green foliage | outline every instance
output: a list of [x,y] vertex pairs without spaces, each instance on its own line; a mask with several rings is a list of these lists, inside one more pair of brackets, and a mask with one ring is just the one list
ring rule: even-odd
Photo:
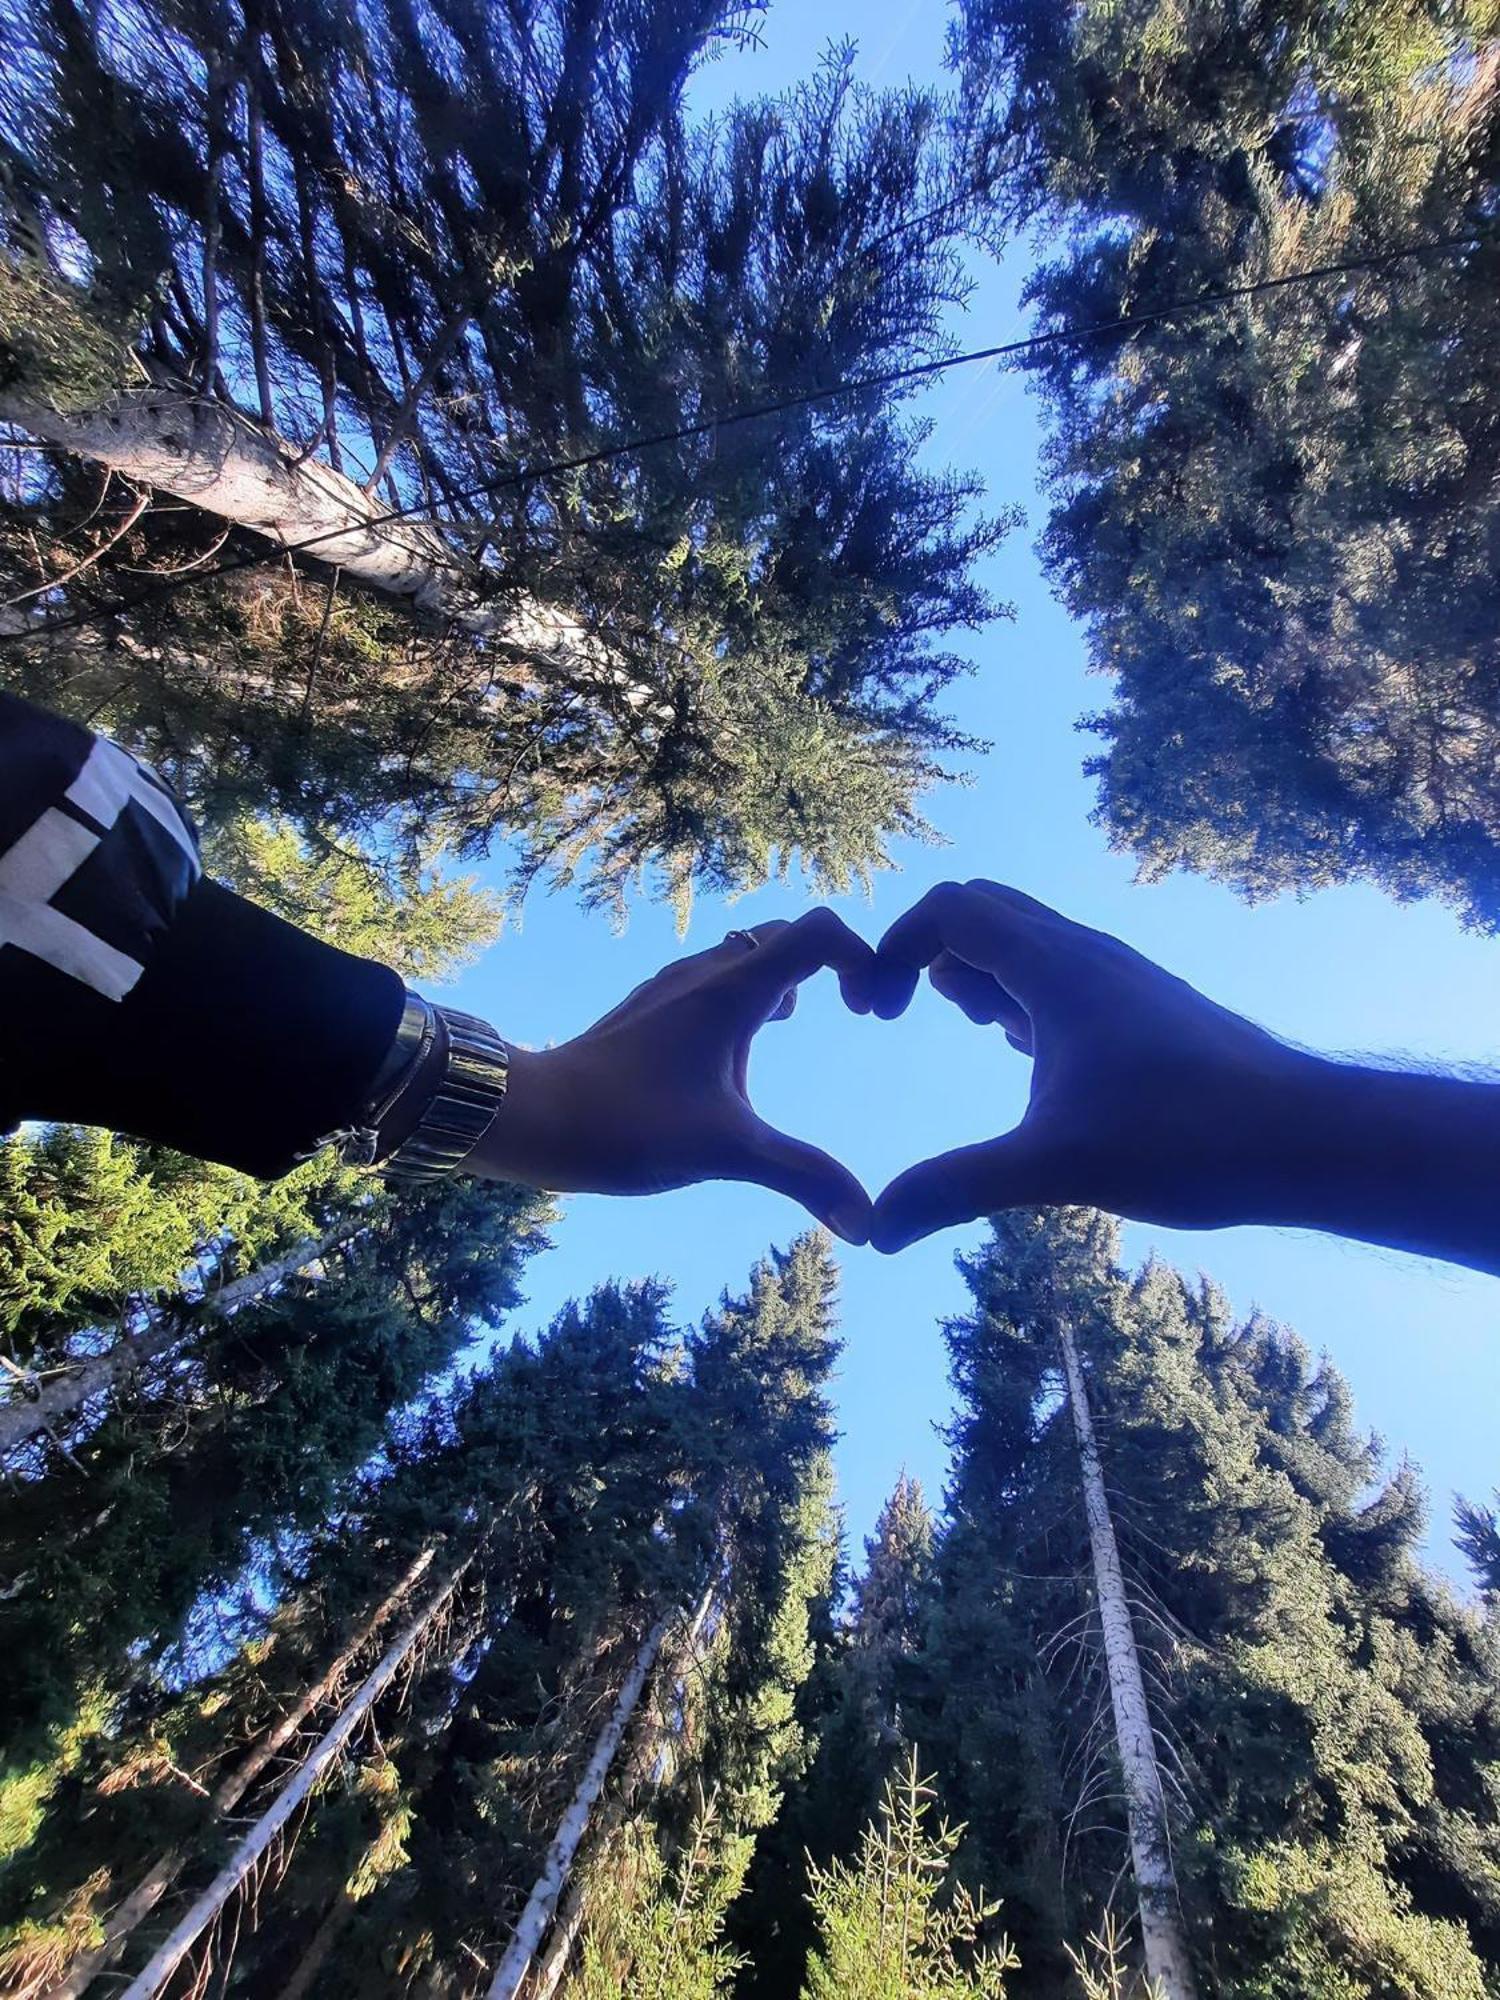
[[1456,1509],[1459,1546],[1467,1557],[1483,1590],[1491,1594],[1500,1594],[1500,1508],[1484,1506],[1460,1500]]
[[948,1881],[963,1830],[944,1823],[934,1830],[928,1823],[936,1794],[931,1783],[920,1778],[915,1750],[904,1772],[888,1780],[878,1825],[867,1827],[855,1862],[809,1867],[810,1897],[819,1924],[820,1944],[810,1964],[804,2000],[840,2000],[857,1993],[864,2000],[1004,2000],[1007,1976],[1019,1963],[1007,1941],[982,1946],[977,1941],[1001,1906]]
[[1008,159],[1009,214],[1045,225],[1058,245],[1028,285],[1041,329],[1101,320],[1310,268],[1473,233],[1476,242],[1040,353],[1031,364],[1053,423],[1045,461],[1055,500],[1042,551],[1067,605],[1088,627],[1092,665],[1113,679],[1112,703],[1098,718],[1099,821],[1151,878],[1190,866],[1257,897],[1365,876],[1399,897],[1438,895],[1483,929],[1500,924],[1500,791],[1495,787],[1497,640],[1484,608],[1493,592],[1500,376],[1490,322],[1500,247],[1495,231],[1498,24],[1492,0],[1315,0],[1256,10],[1205,0],[1166,6],[1099,1],[1061,11],[1041,0],[966,0],[957,44],[970,92],[990,103],[990,143]]
[[[363,1192],[352,1239],[219,1323],[185,1320],[183,1335],[130,1385],[88,1405],[64,1434],[53,1435],[11,1488],[0,1531],[9,1585],[0,1612],[3,1637],[5,1827],[15,1842],[2,1888],[6,1915],[27,1923],[38,1897],[104,1863],[112,1871],[145,1839],[155,1843],[196,1796],[181,1786],[172,1735],[202,1745],[206,1717],[192,1704],[155,1739],[175,1693],[245,1653],[251,1700],[264,1694],[258,1650],[278,1601],[298,1598],[313,1550],[337,1548],[358,1520],[366,1485],[401,1447],[407,1404],[476,1337],[517,1303],[524,1260],[545,1242],[546,1204],[529,1192],[456,1183],[391,1203]],[[317,1579],[318,1614],[273,1627],[286,1660],[316,1654],[325,1618],[333,1626],[393,1557],[354,1560],[342,1586],[337,1563]],[[89,1792],[121,1764],[135,1775],[106,1789],[119,1805],[101,1811]]]
[[[262,422],[362,481],[383,461],[376,493],[434,521],[490,632],[437,631],[407,606],[275,573],[189,587],[126,620],[131,643],[102,655],[90,636],[6,668],[34,693],[107,718],[170,769],[211,831],[269,812],[321,857],[331,842],[381,873],[412,877],[437,847],[470,855],[507,842],[523,884],[544,873],[615,909],[639,879],[684,905],[695,888],[744,887],[801,864],[818,885],[843,887],[883,864],[891,840],[922,831],[919,798],[963,744],[937,706],[963,662],[939,636],[997,615],[972,573],[1014,523],[976,519],[977,482],[927,470],[900,391],[875,391],[692,437],[715,413],[882,371],[938,351],[944,308],[966,292],[959,245],[982,221],[981,188],[955,140],[951,106],[929,92],[862,90],[841,55],[782,100],[738,105],[707,126],[685,119],[681,94],[695,63],[746,20],[725,0],[655,0],[599,10],[585,35],[560,0],[348,0],[205,9],[131,0],[104,22],[74,0],[23,0],[14,32],[24,55],[0,80],[0,153],[51,254],[101,294],[149,297],[139,352],[154,376],[218,398],[252,393]],[[48,601],[63,609],[105,588],[138,595],[137,570],[193,570],[222,531],[196,512],[150,512],[107,550],[136,496],[31,453],[12,491],[3,565],[33,591],[89,555],[98,562]],[[518,468],[658,434],[673,440],[544,480],[515,479]],[[217,313],[211,333],[202,280],[211,236]]]
[[964,1266],[975,1306],[947,1329],[959,1399],[953,1476],[922,1647],[908,1671],[903,1727],[932,1748],[946,1799],[968,1822],[960,1866],[1002,1893],[1024,1965],[1018,1991],[1050,1993],[1065,1974],[1069,1943],[1092,1926],[1126,1852],[1099,1717],[1108,1713],[1091,1606],[1087,1539],[1077,1505],[1077,1455],[1057,1373],[1056,1322],[1066,1314],[1084,1363],[1172,1810],[1171,1834],[1190,1938],[1213,1962],[1217,1990],[1228,1998],[1344,2000],[1356,1993],[1479,1995],[1500,1960],[1495,1856],[1500,1853],[1500,1664],[1493,1628],[1420,1571],[1421,1496],[1409,1466],[1384,1474],[1377,1448],[1354,1428],[1346,1385],[1283,1330],[1258,1320],[1235,1327],[1214,1292],[1156,1264],[1129,1278],[1117,1269],[1113,1228],[1083,1211],[997,1217],[992,1244]]
[[733,1978],[744,1962],[721,1941],[727,1908],[738,1890],[753,1841],[749,1835],[725,1836],[711,1799],[695,1813],[676,1863],[669,1868],[650,1829],[638,1822],[622,1830],[610,1852],[601,1858],[599,1894],[591,1899],[591,1914],[577,1969],[566,1981],[567,2000],[616,2000],[623,1989],[648,2000],[714,2000],[732,1990]]
[[58,1363],[74,1336],[164,1306],[189,1286],[206,1290],[321,1232],[331,1215],[350,1203],[362,1182],[324,1157],[304,1164],[275,1184],[260,1183],[242,1174],[92,1129],[52,1125],[0,1138],[0,1334],[13,1361]]
[[500,934],[503,906],[499,895],[478,885],[476,878],[364,852],[346,853],[327,841],[312,846],[288,823],[254,819],[218,829],[206,847],[205,862],[218,878],[232,882],[238,891],[312,935],[353,954],[380,960],[413,982],[453,978]]

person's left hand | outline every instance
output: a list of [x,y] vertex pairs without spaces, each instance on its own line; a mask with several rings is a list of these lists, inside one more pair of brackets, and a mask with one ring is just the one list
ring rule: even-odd
[[792,1013],[799,984],[824,966],[837,970],[847,1003],[864,1013],[874,953],[831,909],[818,908],[793,922],[768,921],[665,968],[584,1033],[561,1046],[535,1051],[512,1048],[508,1096],[465,1170],[562,1192],[653,1193],[712,1178],[753,1182],[793,1197],[847,1242],[866,1242],[871,1204],[858,1179],[830,1155],[765,1123],[750,1105],[746,1083],[750,1044],[762,1025]]

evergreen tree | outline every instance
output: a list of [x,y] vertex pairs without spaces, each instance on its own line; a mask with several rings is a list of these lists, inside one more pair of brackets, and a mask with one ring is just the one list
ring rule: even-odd
[[1493,223],[1499,169],[1496,14],[1487,0],[1357,0],[1357,4],[1085,4],[1061,11],[1042,0],[965,0],[956,45],[970,92],[990,104],[989,143],[1006,161],[1007,215],[1044,225],[1056,245],[1027,286],[1042,330],[1103,321],[1313,267],[1436,243],[1440,249],[1041,352],[1029,362],[1052,419],[1046,460],[1055,502],[1042,550],[1067,605],[1088,627],[1093,665],[1113,678],[1113,702],[1098,719],[1099,821],[1151,878],[1187,865],[1258,896],[1366,876],[1400,897],[1439,895],[1485,929],[1500,925],[1500,794],[1494,782],[1500,654],[1484,606],[1494,591],[1499,376],[1490,320],[1500,249]]
[[1090,1931],[1126,1856],[1111,1663],[1097,1623],[1104,1591],[1059,1335],[1067,1327],[1087,1394],[1149,1714],[1188,1933],[1204,1982],[1225,1996],[1481,1996],[1494,1972],[1496,1661],[1492,1631],[1421,1573],[1414,1554],[1422,1512],[1409,1467],[1369,1489],[1379,1456],[1352,1428],[1347,1389],[1282,1330],[1257,1321],[1235,1328],[1215,1295],[1154,1264],[1129,1281],[1116,1268],[1113,1230],[1098,1217],[1069,1211],[999,1218],[991,1246],[965,1265],[975,1309],[948,1329],[961,1410],[952,1432],[955,1462],[928,1635],[904,1719],[941,1767],[943,1796],[969,1820],[960,1865],[1002,1895],[1021,1953],[1020,1992],[1056,1990],[1071,1942]]
[[1010,1944],[980,1945],[977,1939],[1000,1905],[972,1896],[962,1882],[947,1884],[963,1828],[928,1825],[935,1795],[931,1783],[920,1778],[915,1750],[902,1773],[887,1780],[879,1824],[867,1827],[854,1863],[812,1864],[810,1895],[821,1939],[811,1960],[803,2000],[840,2000],[857,1993],[864,2000],[1005,2000],[1006,1975],[1018,1966]]
[[[0,1524],[9,1583],[1,1610],[7,1726],[0,1805],[9,1911],[26,1912],[47,1884],[58,1853],[80,1848],[69,1810],[48,1809],[60,1786],[77,1807],[112,1735],[134,1742],[126,1717],[158,1712],[163,1690],[193,1682],[263,1636],[271,1610],[294,1588],[312,1538],[351,1505],[406,1403],[476,1335],[516,1303],[523,1261],[544,1241],[545,1204],[531,1194],[456,1183],[397,1204],[367,1197],[357,1237],[223,1322],[202,1321],[102,1410],[86,1409],[71,1437],[46,1440],[61,1463],[40,1462],[12,1487]],[[109,1869],[122,1865],[130,1844],[99,1856]]]
[[1500,1508],[1483,1506],[1460,1499],[1456,1511],[1459,1545],[1473,1568],[1481,1589],[1491,1595],[1500,1594]]
[[[597,1982],[609,1965],[621,1981],[676,1980],[687,1991],[719,1991],[739,1962],[721,1933],[758,1839],[805,1768],[809,1749],[799,1694],[813,1664],[816,1628],[827,1619],[836,1559],[826,1381],[838,1349],[834,1328],[836,1276],[825,1237],[813,1232],[757,1268],[744,1297],[725,1299],[688,1341],[691,1389],[687,1411],[694,1442],[693,1498],[679,1518],[696,1543],[703,1585],[691,1642],[658,1683],[655,1718],[639,1737],[577,1898],[564,1904],[535,1988],[536,2000]],[[612,1830],[633,1803],[637,1818],[618,1835]],[[636,1943],[646,1956],[632,1968]]]
[[102,1131],[51,1125],[0,1138],[0,1334],[11,1376],[58,1370],[101,1347],[112,1329],[136,1334],[188,1296],[207,1296],[283,1251],[315,1239],[352,1211],[362,1181],[320,1157],[271,1185],[158,1148],[132,1144]]
[[849,1614],[820,1632],[817,1657],[800,1696],[802,1726],[813,1749],[806,1772],[788,1792],[776,1820],[755,1847],[744,1895],[731,1910],[730,1933],[744,1955],[735,1990],[742,1996],[780,1995],[797,1989],[816,1941],[815,1915],[806,1895],[808,1862],[824,1867],[853,1855],[866,1826],[878,1823],[886,1785],[902,1756],[901,1706],[905,1680],[925,1631],[936,1525],[918,1483],[903,1471],[880,1514],[873,1537],[866,1539],[864,1572],[852,1581]]
[[[841,57],[788,97],[694,125],[680,103],[692,67],[745,22],[725,0],[644,0],[622,7],[386,0],[161,8],[144,0],[104,23],[71,0],[26,0],[0,100],[10,251],[0,343],[0,411],[72,457],[21,454],[7,543],[17,588],[54,611],[140,591],[137,572],[207,568],[211,550],[319,535],[331,579],[271,569],[233,584],[197,582],[123,620],[124,648],[88,632],[7,652],[8,670],[35,693],[82,704],[158,757],[211,828],[271,809],[322,859],[330,843],[411,889],[437,850],[515,838],[524,880],[542,869],[615,901],[643,867],[672,895],[761,881],[800,854],[816,879],[842,885],[880,863],[890,836],[918,829],[917,798],[957,740],[933,705],[962,663],[934,635],[993,615],[970,572],[1008,525],[972,521],[973,481],[926,472],[897,392],[872,391],[715,432],[715,414],[888,369],[938,349],[942,309],[965,290],[957,251],[980,193],[952,136],[951,108],[927,92],[862,92]],[[534,480],[523,468],[670,434],[670,442]],[[29,333],[41,295],[52,327],[84,325],[59,359]],[[143,508],[150,488],[174,494],[187,513]],[[417,518],[372,526],[394,502]]]
[[[329,1674],[335,1632],[362,1634],[366,1661],[380,1649],[370,1607],[435,1547],[412,1606],[465,1549],[465,1569],[442,1630],[423,1641],[412,1672],[372,1696],[376,1751],[319,1771],[311,1820],[259,1932],[239,1934],[236,1978],[254,1989],[315,1993],[485,1989],[501,1977],[518,1921],[539,1885],[545,1896],[524,1934],[528,1992],[593,1991],[604,1976],[653,1978],[665,1994],[713,1993],[734,1969],[720,1930],[757,1833],[804,1754],[794,1701],[809,1658],[809,1624],[829,1589],[834,1552],[824,1382],[835,1351],[828,1245],[814,1236],[756,1270],[748,1296],[729,1300],[685,1343],[671,1332],[660,1287],[607,1288],[414,1410],[389,1432],[378,1459],[282,1562],[284,1599],[269,1628],[164,1709],[159,1699],[119,1762],[139,1770],[144,1795],[171,1780],[148,1746],[171,1745],[170,1766],[201,1773],[223,1755],[223,1734],[254,1741],[266,1671],[301,1682],[301,1742],[332,1742],[350,1710]],[[127,1948],[134,1964],[212,1873],[211,1840]],[[93,1838],[78,1863],[120,1842],[120,1785],[103,1808],[96,1782],[89,1809]],[[235,1810],[251,1848],[276,1819],[266,1776]],[[51,1941],[76,1940],[88,1913],[76,1895],[51,1898]],[[14,1955],[30,1963],[46,1940],[37,1918],[12,1930]]]

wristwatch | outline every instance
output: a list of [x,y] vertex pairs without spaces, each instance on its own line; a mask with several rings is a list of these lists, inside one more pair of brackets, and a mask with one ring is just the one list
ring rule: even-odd
[[[397,1033],[358,1122],[322,1137],[317,1146],[334,1145],[344,1165],[376,1167],[388,1178],[415,1183],[439,1180],[456,1172],[486,1134],[504,1101],[509,1077],[509,1049],[489,1024],[474,1016],[430,1002],[409,991]],[[382,1135],[397,1112],[408,1108],[408,1093],[417,1087],[428,1093],[416,1119],[395,1149],[383,1150]],[[427,1061],[436,1047],[442,1062],[433,1082]]]

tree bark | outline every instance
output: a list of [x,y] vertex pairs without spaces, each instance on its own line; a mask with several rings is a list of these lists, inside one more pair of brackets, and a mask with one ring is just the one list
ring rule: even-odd
[[140,1334],[124,1335],[103,1353],[81,1361],[76,1369],[45,1383],[32,1399],[0,1405],[0,1463],[36,1433],[74,1414],[88,1399],[124,1381],[146,1364],[192,1336],[200,1327],[257,1298],[359,1232],[341,1227],[306,1242],[211,1293],[194,1313],[166,1310],[154,1313]]
[[361,1721],[400,1670],[421,1637],[445,1607],[473,1559],[471,1555],[454,1570],[424,1606],[402,1629],[382,1658],[275,1799],[238,1844],[229,1859],[125,1991],[124,2000],[153,2000],[242,1884],[348,1742]]
[[[576,1867],[558,1907],[557,1917],[526,1994],[526,2000],[552,2000],[570,1961],[588,1911],[589,1901],[584,1881]],[[616,1795],[614,1809],[603,1816],[598,1839],[592,1844],[596,1849],[623,1819],[625,1806],[638,1784],[655,1781],[654,1772],[666,1725],[654,1715],[648,1728],[642,1731],[627,1763],[626,1776]],[[711,1612],[717,1589],[717,1579],[706,1589],[684,1639],[680,1655],[685,1671],[690,1668],[701,1632]]]
[[437,526],[421,521],[384,521],[381,506],[341,472],[302,454],[229,404],[182,386],[168,385],[119,392],[108,404],[64,414],[13,389],[0,394],[0,420],[16,424],[51,445],[97,462],[285,547],[305,545],[318,562],[342,569],[364,585],[407,600],[418,609],[517,649],[544,674],[625,683],[626,677],[580,620],[534,599],[484,605],[478,599],[479,574],[465,554],[452,548]]
[[625,1731],[636,1708],[671,1622],[671,1613],[660,1618],[644,1638],[548,1850],[546,1860],[488,1991],[488,2000],[517,2000],[567,1882],[579,1847]]
[[1166,1803],[1142,1672],[1084,1379],[1070,1327],[1060,1320],[1059,1337],[1076,1440],[1119,1758],[1124,1780],[1128,1832],[1138,1898],[1146,1972],[1165,2000],[1196,2000],[1196,1987],[1180,1917],[1178,1890],[1167,1837]]
[[354,1902],[347,1889],[341,1887],[328,1911],[320,1922],[292,1975],[278,1996],[278,2000],[304,2000],[329,1957],[333,1947],[354,1909]]
[[[318,1681],[310,1686],[214,1789],[209,1802],[212,1816],[217,1820],[232,1812],[273,1759],[313,1713],[333,1694],[352,1662],[400,1606],[432,1564],[434,1549],[423,1549],[394,1588],[361,1625]],[[47,2000],[78,2000],[95,1976],[117,1960],[130,1936],[172,1886],[190,1857],[191,1848],[179,1847],[166,1850],[109,1915],[100,1944],[76,1957],[63,1979],[49,1989]]]

